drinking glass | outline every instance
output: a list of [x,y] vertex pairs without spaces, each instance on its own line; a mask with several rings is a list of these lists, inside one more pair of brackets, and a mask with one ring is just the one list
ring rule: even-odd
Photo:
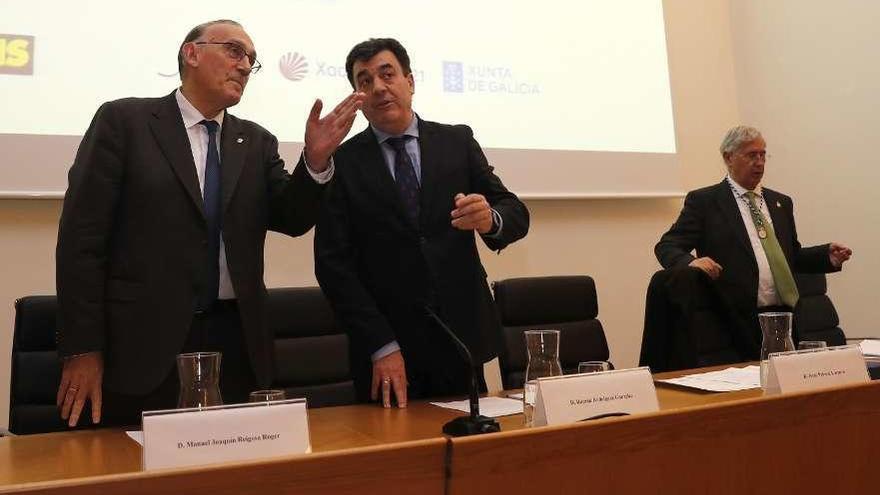
[[273,389],[271,390],[259,390],[250,392],[249,397],[249,402],[253,403],[258,402],[267,402],[283,400],[285,399],[285,394],[284,390],[277,390]]
[[824,341],[800,341],[797,346],[798,350],[809,350],[807,349],[816,350],[823,349],[827,348],[827,343]]
[[578,362],[578,373],[591,373],[609,371],[610,369],[610,364],[606,361],[588,361],[584,362]]

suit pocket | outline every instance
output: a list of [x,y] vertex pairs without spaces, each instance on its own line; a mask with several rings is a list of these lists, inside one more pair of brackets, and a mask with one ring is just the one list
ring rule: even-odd
[[109,301],[137,301],[139,296],[142,292],[143,284],[131,281],[119,279],[109,279],[105,289],[105,298]]

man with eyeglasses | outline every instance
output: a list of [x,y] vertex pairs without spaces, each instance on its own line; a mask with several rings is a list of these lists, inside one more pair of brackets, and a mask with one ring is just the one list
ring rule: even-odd
[[304,150],[292,174],[285,172],[275,137],[260,126],[225,112],[239,102],[250,77],[260,69],[252,40],[237,22],[222,19],[193,27],[178,50],[181,87],[163,98],[129,98],[102,104],[83,139],[71,170],[60,222],[56,257],[59,306],[58,350],[64,364],[57,399],[62,418],[75,427],[85,407],[91,410],[92,423],[137,424],[142,411],[176,406],[178,385],[175,356],[181,352],[222,351],[221,392],[225,403],[244,402],[249,391],[270,385],[272,366],[272,340],[264,320],[263,252],[267,229],[298,236],[312,229],[325,186],[335,172],[330,156],[349,130],[364,96],[354,92],[322,119],[319,99],[307,118]]
[[729,320],[737,322],[744,340],[739,347],[744,359],[756,359],[761,340],[757,317],[759,311],[781,310],[792,311],[800,297],[792,273],[825,273],[838,271],[853,253],[848,247],[835,242],[812,247],[802,247],[797,236],[793,214],[792,198],[761,185],[767,159],[766,143],[758,129],[746,126],[737,126],[727,131],[719,150],[729,173],[719,184],[688,192],[680,216],[655,246],[655,253],[663,268],[693,267],[706,274],[721,297]]

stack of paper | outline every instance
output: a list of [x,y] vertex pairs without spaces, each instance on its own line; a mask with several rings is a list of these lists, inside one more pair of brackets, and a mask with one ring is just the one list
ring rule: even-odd
[[862,340],[859,344],[862,354],[866,356],[880,356],[880,340]]
[[760,388],[760,366],[751,365],[744,368],[737,368],[733,367],[718,371],[686,375],[679,378],[656,380],[660,382],[717,392],[723,392],[744,390]]
[[[480,415],[491,417],[498,417],[523,413],[523,405],[521,400],[517,400],[498,397],[479,398]],[[463,401],[441,402],[431,402],[431,404],[440,407],[461,411],[466,413],[470,413],[470,407],[469,400],[461,400]]]

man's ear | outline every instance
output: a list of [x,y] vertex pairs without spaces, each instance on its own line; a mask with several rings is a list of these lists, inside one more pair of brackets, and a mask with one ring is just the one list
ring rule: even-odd
[[410,90],[410,93],[413,94],[415,93],[414,86],[414,78],[412,72],[410,72],[407,76],[407,78]]
[[186,66],[191,67],[198,67],[199,62],[198,51],[194,42],[190,42],[183,45],[182,50],[183,61]]
[[723,160],[726,166],[730,166],[731,157],[732,153],[728,152],[723,152],[722,155]]

